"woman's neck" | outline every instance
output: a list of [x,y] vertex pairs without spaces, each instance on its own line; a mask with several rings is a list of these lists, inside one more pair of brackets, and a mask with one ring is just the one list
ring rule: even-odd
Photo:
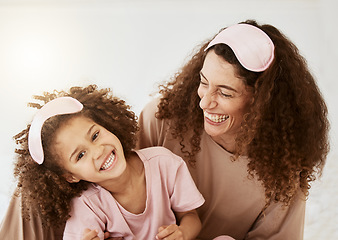
[[217,136],[215,137],[211,137],[215,142],[228,152],[233,154],[235,153],[236,145],[235,137],[231,136],[226,137],[224,136]]

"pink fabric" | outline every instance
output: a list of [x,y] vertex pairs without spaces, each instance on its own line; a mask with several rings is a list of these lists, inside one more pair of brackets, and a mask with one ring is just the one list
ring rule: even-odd
[[260,29],[252,25],[248,24],[241,23],[226,28],[219,33],[209,44],[204,51],[217,44],[222,43],[228,45],[232,49],[241,65],[245,68],[251,71],[258,72],[264,71],[269,67],[272,62],[274,58],[274,45],[272,41],[266,33]]
[[113,197],[108,191],[97,185],[93,185],[79,197],[74,199],[72,203],[73,207],[71,214],[71,218],[67,221],[64,233],[64,239],[80,239],[85,228],[95,229],[99,230],[99,237],[103,240],[103,232],[107,231],[111,233],[111,237],[124,237],[124,239],[154,239],[159,226],[175,223],[175,217],[172,209],[177,212],[182,212],[191,210],[200,206],[204,203],[204,199],[197,189],[191,177],[185,162],[179,157],[163,147],[153,147],[145,149],[138,150],[137,153],[144,163],[146,179],[147,197],[146,208],[142,214],[133,214],[125,210]]
[[229,236],[221,235],[223,236],[219,236],[213,239],[214,240],[235,240],[235,239]]

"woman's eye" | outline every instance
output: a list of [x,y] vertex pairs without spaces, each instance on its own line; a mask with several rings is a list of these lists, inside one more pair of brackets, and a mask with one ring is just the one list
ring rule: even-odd
[[200,85],[205,86],[209,85],[205,82],[201,81],[200,81]]
[[77,161],[79,161],[85,154],[84,150],[83,152],[80,152],[77,157]]
[[220,93],[223,97],[227,97],[228,98],[232,97],[232,95],[221,92]]
[[96,140],[97,139],[99,135],[99,131],[98,131],[94,133],[92,137],[92,141]]

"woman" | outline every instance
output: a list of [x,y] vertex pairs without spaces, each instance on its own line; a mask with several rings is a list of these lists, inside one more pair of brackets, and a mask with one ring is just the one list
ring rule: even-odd
[[310,73],[305,61],[294,44],[287,39],[279,30],[270,25],[259,25],[254,21],[246,21],[223,30],[210,41],[202,45],[199,50],[175,77],[172,81],[162,86],[160,99],[150,102],[140,115],[140,126],[139,147],[163,146],[168,148],[185,159],[197,186],[207,202],[198,210],[202,223],[202,230],[199,235],[199,239],[209,239],[221,235],[229,235],[236,239],[303,239],[305,201],[309,193],[310,183],[321,174],[329,148],[328,139],[328,131],[327,108],[313,77]]

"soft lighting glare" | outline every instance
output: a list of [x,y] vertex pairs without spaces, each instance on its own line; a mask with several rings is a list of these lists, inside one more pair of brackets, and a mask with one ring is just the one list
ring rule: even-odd
[[51,52],[51,48],[45,40],[40,36],[26,36],[17,40],[17,42],[14,42],[12,46],[13,52],[11,55],[12,57],[12,62],[15,67],[21,71],[26,74],[33,74],[37,71],[43,71],[45,63],[47,59],[46,55]]

